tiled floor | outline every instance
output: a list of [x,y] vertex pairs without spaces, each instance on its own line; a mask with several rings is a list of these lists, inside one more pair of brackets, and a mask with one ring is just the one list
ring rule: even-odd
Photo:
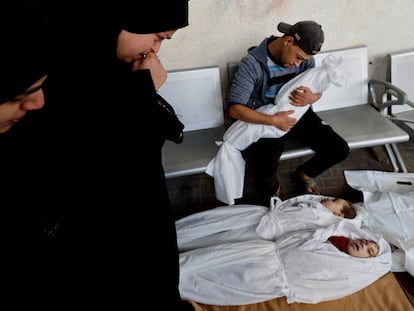
[[[322,174],[315,179],[322,194],[345,198],[354,201],[359,201],[362,199],[359,192],[355,191],[346,184],[343,174],[344,170],[373,170],[392,171],[392,167],[389,163],[385,152],[382,146],[352,150],[348,158]],[[225,205],[215,199],[214,182],[213,178],[205,174],[198,174],[196,175],[188,176],[170,179],[167,181],[170,196],[176,217],[180,218],[186,215],[199,211],[222,205]],[[304,193],[301,185],[291,178],[291,174],[301,162],[305,161],[306,157],[296,159],[281,161],[279,165],[279,179],[281,183],[281,198],[285,199]],[[414,172],[414,156],[412,160],[410,155],[414,154],[414,143],[409,142],[398,145],[405,159],[408,170]],[[245,187],[246,199],[252,198],[251,203],[254,203],[254,193],[250,190],[249,183],[251,182],[248,177],[247,185]]]
[[[344,161],[336,165],[315,179],[322,194],[345,198],[355,202],[363,200],[361,194],[347,185],[343,174],[344,170],[373,170],[392,171],[392,167],[389,162],[383,147],[375,147],[352,150],[348,158]],[[169,192],[175,215],[177,219],[189,214],[219,206],[224,204],[215,199],[214,188],[214,182],[212,178],[205,174],[195,175],[171,179],[167,180]],[[301,159],[288,160],[280,162],[279,167],[279,178],[282,187],[281,192],[281,198],[286,199],[297,195],[302,194],[302,189],[289,175],[295,170],[299,163],[306,160],[306,158],[299,158]],[[409,172],[414,172],[414,142],[410,142],[399,144],[399,148]],[[414,278],[407,273],[396,274],[397,278],[405,288],[408,296],[414,304],[414,296],[412,284],[414,284]],[[247,196],[255,196],[247,190]]]

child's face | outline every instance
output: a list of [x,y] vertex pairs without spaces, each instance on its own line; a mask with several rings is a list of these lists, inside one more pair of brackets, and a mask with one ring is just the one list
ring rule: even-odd
[[375,257],[378,255],[379,251],[378,244],[377,246],[376,242],[363,239],[349,239],[347,247],[347,250],[348,254],[354,257],[367,258],[371,257]]
[[339,217],[344,217],[344,213],[342,212],[343,208],[349,204],[348,201],[345,200],[340,198],[337,198],[333,199],[324,199],[320,202],[335,215]]

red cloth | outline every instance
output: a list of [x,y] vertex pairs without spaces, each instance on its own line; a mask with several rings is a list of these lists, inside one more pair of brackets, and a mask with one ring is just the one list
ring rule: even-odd
[[336,247],[343,252],[347,253],[348,238],[343,236],[332,236],[328,238],[328,242],[329,241]]

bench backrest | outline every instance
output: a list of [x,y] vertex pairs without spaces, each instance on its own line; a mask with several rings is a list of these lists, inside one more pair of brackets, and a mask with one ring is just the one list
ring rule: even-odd
[[197,68],[192,69],[171,71],[168,72],[167,80],[159,90],[159,94],[165,98],[174,108],[177,115],[185,126],[184,131],[190,131],[216,127],[224,125],[223,102],[221,90],[220,73],[218,65],[209,67]]
[[331,84],[318,102],[313,105],[314,111],[321,111],[339,108],[349,107],[362,104],[366,104],[368,101],[368,89],[367,85],[368,81],[368,65],[367,46],[359,46],[357,47],[326,51],[319,53],[315,56],[315,60],[316,66],[321,65],[323,59],[328,55],[332,53],[343,58],[343,62],[340,67],[347,74],[347,81],[344,86],[340,87]]
[[[218,66],[211,66],[199,68],[169,71],[166,83],[161,88],[159,92],[174,108],[178,116],[185,125],[184,131],[190,131],[218,127],[224,125],[223,101],[223,97],[221,92],[220,71]],[[342,57],[343,61],[341,67],[346,73],[348,77],[347,82],[345,86],[339,87],[332,85],[324,93],[322,97],[314,106],[314,111],[322,111],[364,104],[368,101],[368,92],[367,83],[368,79],[367,46],[358,46],[350,48],[325,51],[320,53],[315,56],[316,65],[319,66],[324,58],[331,53]],[[237,69],[238,63],[232,63],[228,65],[228,72],[230,81]]]
[[[414,101],[414,51],[408,51],[404,52],[394,53],[388,55],[387,80],[389,82],[396,86],[405,92],[408,96],[408,100],[412,102]],[[394,113],[402,112],[404,111],[413,110],[414,108],[408,105],[396,105],[392,108]]]

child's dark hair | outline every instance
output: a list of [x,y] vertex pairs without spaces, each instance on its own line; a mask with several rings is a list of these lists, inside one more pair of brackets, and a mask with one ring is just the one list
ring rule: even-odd
[[356,209],[353,203],[349,201],[347,201],[348,204],[343,207],[342,212],[344,214],[344,218],[347,218],[352,219],[356,217]]

